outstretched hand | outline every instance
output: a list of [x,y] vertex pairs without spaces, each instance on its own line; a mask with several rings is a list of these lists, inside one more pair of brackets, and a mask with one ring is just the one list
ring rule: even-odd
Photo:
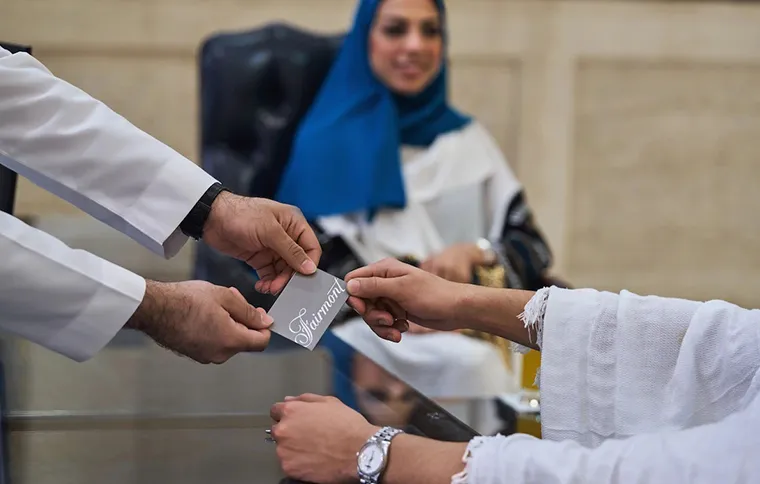
[[348,302],[363,318],[377,335],[388,340],[398,342],[401,338],[401,334],[408,329],[408,321],[434,330],[449,331],[461,329],[462,325],[458,320],[457,314],[459,302],[467,293],[467,285],[450,282],[417,268],[394,259],[386,259],[380,262],[356,270],[346,275],[347,289],[350,295]]
[[204,241],[214,248],[232,257],[245,261],[257,272],[259,279],[255,287],[259,292],[277,294],[284,288],[294,271],[307,275],[316,271],[322,252],[317,236],[298,208],[265,199],[244,197],[227,192],[222,192],[213,203],[208,221],[204,230]]

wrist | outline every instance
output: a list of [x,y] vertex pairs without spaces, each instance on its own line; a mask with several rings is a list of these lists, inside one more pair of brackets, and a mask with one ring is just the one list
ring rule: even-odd
[[209,215],[204,226],[204,229],[216,224],[225,219],[225,215],[229,210],[232,200],[236,196],[230,192],[225,190],[217,194],[210,206]]
[[153,320],[155,319],[155,315],[160,314],[164,311],[165,299],[161,294],[166,290],[166,284],[150,280],[145,280],[146,287],[143,299],[136,310],[124,326],[125,328],[132,329],[146,333],[150,333],[150,329],[154,326]]
[[451,312],[454,316],[453,319],[458,330],[476,330],[478,314],[478,307],[482,307],[480,302],[482,298],[480,293],[484,288],[471,284],[459,284],[456,289],[453,307]]
[[465,323],[464,329],[473,330],[498,336],[525,346],[536,349],[535,343],[519,316],[535,293],[530,291],[496,288],[491,288],[472,285],[463,290],[460,303],[461,307],[457,317]]
[[347,456],[346,463],[343,472],[343,482],[356,482],[359,480],[358,465],[358,457],[359,453],[363,447],[369,440],[373,436],[383,428],[368,423],[368,425],[360,430],[358,430],[350,440],[350,445],[351,453]]

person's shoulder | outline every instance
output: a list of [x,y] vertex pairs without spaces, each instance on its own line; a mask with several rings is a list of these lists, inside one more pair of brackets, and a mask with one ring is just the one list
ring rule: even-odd
[[477,147],[478,149],[485,150],[492,156],[504,157],[498,143],[486,126],[474,118],[471,122],[457,131],[450,133],[450,140],[454,143],[472,148]]
[[481,123],[474,119],[470,122],[459,128],[445,133],[436,138],[436,142],[440,142],[468,140],[486,137],[490,138],[490,134],[485,127]]
[[472,122],[465,127],[466,131],[466,135],[483,139],[487,139],[490,143],[491,142],[495,143],[495,139],[491,133],[484,124],[473,118]]

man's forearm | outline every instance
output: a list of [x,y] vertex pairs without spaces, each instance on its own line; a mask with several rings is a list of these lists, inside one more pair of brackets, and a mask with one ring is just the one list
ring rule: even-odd
[[459,443],[441,442],[406,434],[402,434],[394,438],[390,447],[388,466],[381,481],[384,484],[414,484],[423,482],[429,484],[450,484],[452,476],[462,471],[464,467],[462,459],[468,443]]
[[177,310],[168,306],[168,300],[173,289],[172,284],[159,282],[150,280],[146,280],[146,287],[144,297],[137,309],[127,322],[124,327],[142,332],[151,337],[158,340],[163,340],[169,334],[177,329],[170,327],[167,312]]
[[536,339],[529,331],[518,317],[535,293],[530,291],[490,288],[472,285],[466,285],[464,293],[456,309],[458,320],[462,321],[464,328],[480,331],[495,335],[537,350]]

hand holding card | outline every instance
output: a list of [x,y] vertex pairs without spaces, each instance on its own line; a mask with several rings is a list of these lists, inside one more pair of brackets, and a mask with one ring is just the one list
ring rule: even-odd
[[319,270],[310,276],[295,273],[268,313],[275,320],[270,330],[310,350],[314,349],[321,338],[348,299],[346,285],[342,280],[323,271]]

